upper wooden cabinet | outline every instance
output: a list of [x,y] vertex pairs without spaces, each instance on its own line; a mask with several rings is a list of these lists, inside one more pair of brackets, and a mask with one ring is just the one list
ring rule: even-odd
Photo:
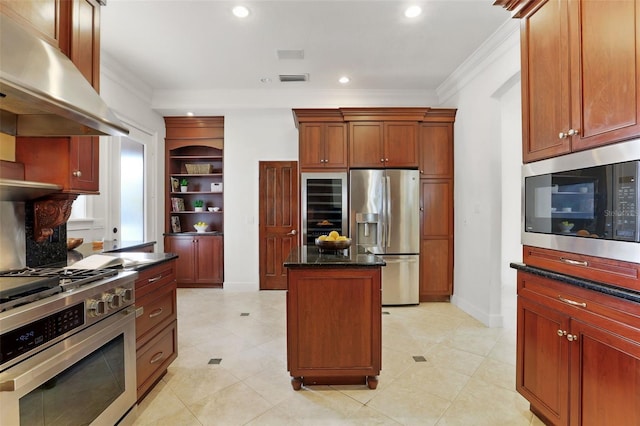
[[[95,0],[45,0],[37,2],[2,2],[3,12],[26,24],[41,37],[61,49],[72,61],[94,88],[99,92],[100,58],[100,4]],[[62,185],[64,192],[86,194],[97,194],[99,190],[99,136],[74,136],[70,137],[16,137],[16,161],[23,163],[25,167],[25,179]],[[55,25],[55,30],[50,28]]]
[[299,129],[299,155],[300,167],[303,171],[314,169],[324,169],[328,168],[335,169],[346,169],[348,165],[347,158],[347,137],[346,124],[342,123],[301,123]]
[[414,168],[418,167],[418,145],[417,140],[418,122],[379,122],[359,121],[349,123],[349,167],[363,167],[376,168],[397,167]]
[[523,161],[528,162],[634,138],[640,136],[640,28],[638,24],[640,4],[639,0],[604,1],[598,0],[567,1],[563,0],[499,0],[495,3],[515,12],[515,17],[522,18],[521,33],[523,140]]
[[63,192],[83,194],[97,194],[99,190],[99,137],[88,137],[22,138],[18,137],[16,141],[16,161],[25,164],[25,180],[51,183],[63,186]]
[[420,125],[418,142],[419,144],[419,169],[421,178],[453,178],[453,122],[448,123],[424,123]]

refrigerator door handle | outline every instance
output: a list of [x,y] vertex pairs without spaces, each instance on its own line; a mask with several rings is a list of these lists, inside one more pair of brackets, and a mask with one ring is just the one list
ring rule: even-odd
[[390,247],[391,235],[391,221],[392,223],[391,216],[391,194],[390,177],[386,175],[385,179],[386,191],[386,210],[385,214],[386,226],[386,237],[385,239],[386,247]]
[[380,245],[382,248],[386,248],[387,242],[386,243],[387,227],[386,211],[387,207],[387,196],[386,191],[387,189],[385,183],[385,176],[383,175],[381,179],[381,186],[382,194],[381,201],[382,205],[381,206],[381,215],[380,219],[381,229],[381,238]]

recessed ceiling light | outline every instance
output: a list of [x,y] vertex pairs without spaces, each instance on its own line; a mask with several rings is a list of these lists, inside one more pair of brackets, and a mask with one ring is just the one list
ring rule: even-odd
[[404,13],[407,18],[414,18],[418,16],[422,13],[422,10],[420,6],[411,6],[406,9]]
[[236,17],[243,18],[247,17],[249,14],[249,10],[247,7],[243,6],[237,6],[232,9],[232,12]]
[[187,112],[186,115],[189,116],[194,116],[194,113],[192,112]]
[[338,81],[342,84],[346,84],[350,82],[350,78],[346,76],[341,76]]
[[268,77],[264,77],[260,79],[260,82],[267,84],[265,83],[271,83],[272,81],[272,79]]

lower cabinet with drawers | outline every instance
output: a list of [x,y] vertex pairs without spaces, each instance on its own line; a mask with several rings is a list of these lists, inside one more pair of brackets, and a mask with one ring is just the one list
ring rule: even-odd
[[135,285],[137,314],[136,323],[137,384],[137,397],[140,401],[166,372],[168,367],[177,357],[177,311],[176,290],[177,286],[175,269],[176,263],[175,258],[138,271],[139,275]]
[[634,294],[623,288],[601,286],[597,283],[527,265],[518,266],[518,295],[516,388],[530,403],[530,409],[548,425],[597,425],[636,426],[640,424],[640,293]]

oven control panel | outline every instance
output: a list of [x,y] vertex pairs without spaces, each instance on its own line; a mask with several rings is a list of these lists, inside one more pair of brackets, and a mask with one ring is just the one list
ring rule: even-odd
[[23,326],[6,333],[0,334],[0,364],[3,364],[76,328],[81,327],[85,324],[84,303],[80,303]]

